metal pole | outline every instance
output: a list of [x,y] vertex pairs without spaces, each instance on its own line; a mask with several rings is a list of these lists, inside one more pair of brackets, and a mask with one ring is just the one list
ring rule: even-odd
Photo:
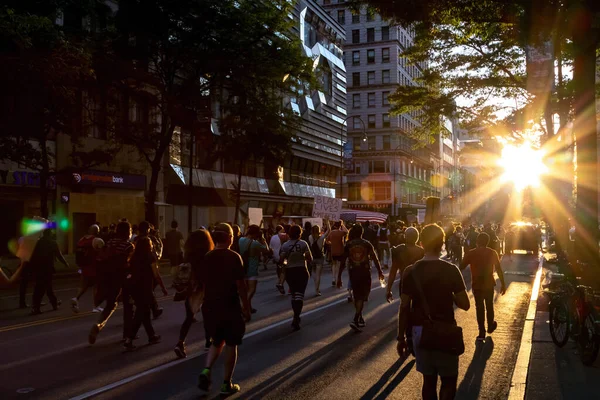
[[194,134],[193,129],[190,135],[190,144],[189,161],[189,165],[188,200],[188,232],[193,232],[192,224],[193,202],[193,168],[194,142]]

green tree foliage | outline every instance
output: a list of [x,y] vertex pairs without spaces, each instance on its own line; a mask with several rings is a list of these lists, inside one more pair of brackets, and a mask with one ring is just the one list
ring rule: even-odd
[[135,144],[152,169],[147,198],[147,219],[155,221],[153,205],[157,194],[158,177],[176,126],[193,132],[198,125],[198,115],[202,113],[206,97],[222,106],[212,114],[220,120],[220,136],[209,153],[209,161],[221,157],[238,160],[255,159],[282,159],[289,152],[293,126],[299,122],[289,109],[283,108],[282,97],[293,94],[294,82],[312,82],[311,66],[308,59],[302,55],[299,40],[290,36],[291,25],[288,17],[292,6],[286,1],[233,1],[195,0],[185,1],[155,0],[149,1],[125,0],[120,2],[116,18],[115,59],[119,68],[106,68],[109,74],[117,74],[110,79],[132,96],[142,97],[157,114],[156,124],[130,125],[122,135],[126,142]]

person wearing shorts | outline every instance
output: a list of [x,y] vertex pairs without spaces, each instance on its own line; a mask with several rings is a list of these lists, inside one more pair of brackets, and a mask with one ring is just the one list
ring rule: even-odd
[[245,265],[246,271],[246,281],[248,289],[248,298],[252,313],[257,313],[256,309],[252,308],[252,300],[257,288],[257,282],[259,273],[260,257],[263,254],[268,254],[270,251],[263,233],[258,225],[251,225],[248,229],[246,236],[239,239],[239,247],[242,258],[247,265]]
[[[424,349],[420,347],[424,320],[434,315],[436,321],[456,324],[454,313],[454,305],[466,311],[470,308],[470,304],[462,274],[456,266],[440,259],[441,252],[445,241],[444,230],[436,224],[426,225],[421,234],[421,240],[425,254],[423,259],[408,267],[404,270],[401,283],[401,302],[398,319],[397,353],[401,357],[406,357],[408,350],[407,341],[405,335],[409,320],[412,327],[412,337],[417,369],[423,376],[422,398],[426,400],[433,399],[454,399],[457,387],[459,356],[438,350]],[[422,298],[427,298],[429,316],[425,311]],[[441,388],[438,398],[437,387],[438,376],[441,377]]]
[[327,241],[330,245],[330,249],[332,258],[332,286],[336,288],[336,283],[335,279],[338,277],[341,263],[344,258],[344,248],[348,231],[346,227],[345,228],[344,223],[341,219],[340,221],[334,224],[333,229],[328,238]]
[[350,229],[348,242],[346,243],[344,261],[342,262],[338,277],[338,287],[341,287],[341,275],[347,263],[349,267],[349,271],[350,281],[353,292],[355,311],[355,315],[352,321],[349,326],[356,331],[360,331],[365,325],[363,313],[364,302],[368,300],[371,289],[371,262],[373,262],[378,271],[379,279],[383,281],[384,277],[375,249],[372,244],[362,238],[363,232],[363,227],[358,224]]
[[205,256],[203,265],[199,274],[205,289],[204,300],[202,306],[202,312],[206,333],[213,342],[207,354],[205,367],[199,376],[198,385],[199,389],[205,393],[210,392],[211,378],[211,369],[223,351],[225,359],[225,368],[224,379],[221,389],[221,395],[233,395],[241,390],[239,385],[232,383],[232,377],[237,360],[237,346],[241,345],[245,330],[245,325],[250,319],[250,305],[246,290],[246,286],[242,260],[239,254],[229,249],[233,241],[233,230],[229,224],[218,224],[213,231],[213,238],[216,248]]

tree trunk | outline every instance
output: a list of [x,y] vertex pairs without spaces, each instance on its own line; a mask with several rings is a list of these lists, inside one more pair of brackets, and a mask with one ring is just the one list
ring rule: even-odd
[[577,163],[576,167],[577,187],[576,216],[576,256],[579,261],[590,264],[596,264],[598,260],[598,177],[597,134],[595,112],[595,77],[596,57],[594,35],[590,10],[582,9],[574,17],[575,22],[573,28],[573,46],[575,55],[573,66],[574,103],[575,119],[574,129],[577,148]]
[[49,159],[47,149],[46,134],[43,138],[40,142],[42,161],[41,170],[39,176],[40,213],[40,216],[47,219],[49,215],[48,200],[48,192],[47,183],[49,175]]
[[155,158],[154,162],[151,165],[151,176],[147,194],[146,199],[146,214],[145,219],[149,222],[155,225],[157,224],[156,217],[156,210],[155,203],[157,196],[157,190],[158,180],[159,174],[161,170],[161,164],[160,160],[163,158]]
[[242,177],[244,162],[241,160],[239,160],[238,174],[238,178],[236,192],[236,203],[235,207],[234,224],[238,224],[238,218],[240,209],[241,197],[241,187]]

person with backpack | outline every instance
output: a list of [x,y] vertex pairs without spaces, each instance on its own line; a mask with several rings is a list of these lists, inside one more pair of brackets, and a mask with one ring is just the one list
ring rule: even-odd
[[131,290],[136,307],[131,329],[125,339],[124,347],[128,351],[135,350],[136,347],[133,342],[137,335],[139,328],[143,325],[148,337],[149,344],[158,344],[161,340],[161,336],[156,334],[151,321],[151,308],[154,298],[154,287],[155,275],[157,270],[155,266],[157,259],[154,252],[152,240],[148,237],[144,237],[137,240],[136,247],[130,263],[131,267],[131,272],[126,278],[125,284]]
[[[182,289],[186,294],[185,303],[185,310],[186,316],[180,330],[179,339],[174,349],[175,354],[180,358],[187,358],[185,342],[187,336],[190,328],[202,304],[205,289],[202,280],[202,272],[203,268],[210,268],[215,266],[205,265],[204,261],[206,254],[214,249],[214,244],[210,233],[204,229],[200,229],[191,233],[184,245],[184,262],[191,267],[187,272],[191,272],[185,277],[181,277],[179,274],[175,276],[174,284],[176,291]],[[210,348],[211,342],[209,334],[206,332],[205,343],[205,349]],[[187,265],[182,265],[181,267],[187,267]]]
[[387,223],[385,223],[379,228],[378,235],[378,256],[379,260],[383,263],[383,269],[386,270],[388,269],[388,261],[390,258],[390,240],[389,242],[390,231],[388,228]]
[[89,227],[88,234],[84,236],[78,241],[75,253],[76,263],[80,270],[81,275],[80,286],[76,296],[70,300],[73,313],[79,313],[79,300],[89,288],[93,288],[93,292],[94,307],[92,312],[97,313],[103,310],[97,301],[98,297],[97,293],[96,274],[96,259],[98,255],[98,249],[94,247],[94,243],[97,246],[102,246],[106,243],[99,237],[100,227],[94,224]]
[[[459,356],[465,351],[461,328],[457,326],[454,311],[454,306],[466,311],[471,307],[462,275],[456,266],[439,258],[445,241],[444,229],[434,223],[424,227],[421,233],[421,241],[425,254],[423,258],[404,270],[401,286],[401,300],[398,317],[397,354],[402,358],[406,357],[409,349],[405,335],[409,322],[412,327],[412,339],[417,371],[423,375],[422,399],[426,400],[433,399],[454,399],[456,394],[459,366]],[[441,389],[438,397],[437,388],[438,376],[441,377]]]
[[290,240],[283,245],[280,251],[280,258],[284,263],[286,280],[292,293],[292,309],[294,315],[292,325],[292,329],[299,330],[301,321],[300,317],[303,307],[303,303],[306,289],[309,277],[309,272],[307,266],[307,262],[312,262],[313,258],[308,243],[300,239],[302,231],[300,226],[295,225],[290,228]]
[[[263,233],[258,225],[250,225],[247,232],[246,237],[240,238],[239,242],[240,254],[242,258],[246,275],[246,281],[248,289],[248,298],[250,306],[252,306],[252,299],[256,292],[259,272],[260,258],[261,254],[269,254],[270,250],[267,244]],[[251,312],[256,314],[257,310],[251,307]]]
[[355,309],[355,314],[350,326],[355,331],[360,332],[365,325],[363,314],[364,303],[368,300],[371,289],[371,263],[373,263],[377,269],[380,282],[384,280],[384,276],[375,250],[372,244],[363,238],[363,228],[359,223],[350,229],[348,242],[346,243],[344,259],[341,266],[338,277],[338,287],[341,287],[341,276],[347,261],[349,268],[349,274],[351,287],[353,291],[353,298]]
[[128,339],[133,319],[133,307],[131,301],[131,293],[124,284],[127,276],[130,275],[131,271],[129,262],[134,252],[135,246],[130,242],[131,232],[131,225],[127,222],[118,222],[116,229],[115,237],[108,241],[100,253],[97,260],[97,271],[99,290],[103,295],[103,299],[106,300],[106,305],[98,320],[91,328],[88,338],[89,344],[95,344],[98,335],[105,326],[109,319],[117,308],[117,300],[120,296],[123,303],[124,339]]
[[320,283],[322,271],[324,263],[324,244],[331,231],[330,223],[327,220],[327,228],[322,234],[319,225],[312,226],[312,232],[309,238],[309,242],[313,260],[313,264],[315,268],[313,273],[315,281],[315,286],[316,296],[321,296],[320,287]]

